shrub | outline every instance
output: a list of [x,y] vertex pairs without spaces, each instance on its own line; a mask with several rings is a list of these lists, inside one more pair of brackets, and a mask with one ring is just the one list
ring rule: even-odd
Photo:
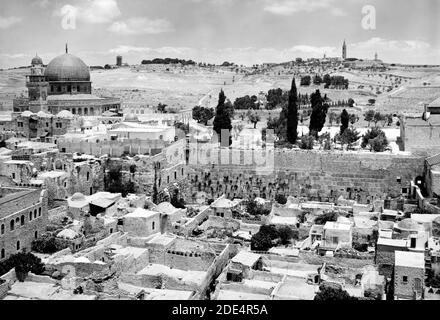
[[343,290],[339,288],[336,288],[324,285],[321,285],[319,289],[321,290],[316,294],[314,300],[327,301],[338,301],[353,300],[357,300],[357,298],[350,296],[347,291]]
[[0,276],[8,272],[15,267],[17,276],[18,280],[23,282],[28,272],[31,272],[38,275],[43,273],[45,269],[44,264],[40,261],[42,260],[31,253],[19,253],[9,257],[9,258],[1,262],[0,263]]
[[287,203],[287,199],[285,195],[281,194],[277,194],[275,198],[275,201],[280,204],[283,205],[285,205]]
[[68,243],[67,242],[60,239],[58,239],[52,235],[45,235],[33,241],[32,242],[32,250],[39,253],[48,254],[52,254],[68,247]]
[[328,222],[333,222],[337,221],[338,215],[339,217],[338,213],[334,212],[328,212],[318,216],[315,220],[315,224],[320,225],[325,225],[327,221]]

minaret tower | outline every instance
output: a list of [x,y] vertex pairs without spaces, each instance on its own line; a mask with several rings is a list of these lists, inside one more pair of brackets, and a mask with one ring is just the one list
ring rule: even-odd
[[26,87],[28,88],[29,108],[30,111],[35,113],[39,111],[47,111],[47,103],[46,99],[49,85],[44,75],[45,68],[44,68],[42,59],[37,55],[32,59],[31,66],[31,70],[30,74],[26,76]]
[[344,41],[342,48],[342,59],[345,60],[347,59],[347,48],[345,38]]

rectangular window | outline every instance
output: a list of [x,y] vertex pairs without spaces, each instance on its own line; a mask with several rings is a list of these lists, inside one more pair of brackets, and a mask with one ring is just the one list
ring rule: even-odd
[[402,280],[404,284],[405,282],[405,285],[408,281],[408,277],[407,276],[403,276]]

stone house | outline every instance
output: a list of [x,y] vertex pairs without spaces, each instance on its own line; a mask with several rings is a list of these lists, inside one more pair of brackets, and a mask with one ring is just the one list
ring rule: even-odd
[[350,247],[351,249],[353,237],[353,231],[352,225],[348,223],[334,222],[326,222],[323,229],[323,233],[322,242],[320,248],[320,250],[330,251],[334,251],[341,247]]
[[141,208],[137,208],[135,211],[128,214],[124,216],[123,220],[124,226],[124,232],[127,232],[129,236],[138,237],[147,237],[151,235],[156,233],[160,233],[160,212],[150,211]]
[[425,257],[423,253],[396,251],[395,254],[394,281],[394,295],[396,300],[419,300],[423,299],[424,291],[425,265]]
[[47,192],[44,190],[36,189],[14,188],[0,188],[0,261],[6,258],[23,250],[31,251],[31,242],[45,232],[48,223],[47,202]]

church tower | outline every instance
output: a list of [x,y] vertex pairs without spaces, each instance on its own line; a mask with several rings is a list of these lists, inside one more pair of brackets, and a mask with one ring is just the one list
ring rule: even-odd
[[47,102],[48,82],[47,82],[44,74],[45,68],[44,68],[42,59],[37,55],[32,59],[31,66],[31,73],[26,76],[26,87],[28,88],[29,108],[30,111],[35,113],[39,111],[47,111]]
[[344,41],[342,48],[342,59],[345,60],[347,59],[347,48],[345,38]]

